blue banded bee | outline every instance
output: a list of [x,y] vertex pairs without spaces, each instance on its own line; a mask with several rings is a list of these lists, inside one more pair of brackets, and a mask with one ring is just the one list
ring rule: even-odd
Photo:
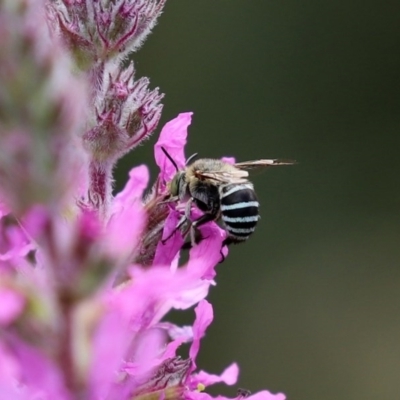
[[[186,166],[185,170],[178,170],[176,164],[166,151],[162,149],[166,155],[177,169],[177,173],[168,185],[170,196],[169,201],[177,201],[186,202],[185,213],[176,229],[180,229],[185,223],[189,223],[191,230],[191,245],[195,243],[194,235],[196,228],[210,221],[217,221],[221,220],[227,235],[223,245],[244,242],[254,232],[259,218],[259,203],[253,185],[248,179],[249,174],[247,170],[262,167],[291,165],[296,162],[288,160],[269,159],[250,161],[232,164],[216,159],[200,159]],[[190,220],[191,207],[193,202],[204,214],[195,221]],[[187,163],[193,158],[193,155]]]

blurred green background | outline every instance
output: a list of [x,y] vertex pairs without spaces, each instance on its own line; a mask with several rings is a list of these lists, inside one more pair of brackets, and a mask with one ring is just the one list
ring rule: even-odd
[[[262,206],[262,218],[255,234],[246,244],[233,247],[227,260],[218,267],[217,285],[208,296],[214,307],[215,319],[204,340],[198,364],[201,368],[218,373],[233,360],[241,366],[239,386],[255,391],[265,388],[286,393],[290,400],[400,399],[400,189],[399,185],[400,113],[400,4],[393,1],[328,1],[210,0],[193,1],[169,0],[157,27],[136,56],[137,76],[150,76],[152,87],[159,86],[165,94],[163,118],[159,127],[182,111],[195,111],[186,155],[198,152],[203,157],[235,156],[239,160],[279,157],[298,159],[298,166],[278,168],[255,176],[254,181]],[[155,169],[152,147],[160,129],[150,141],[125,158],[118,167],[117,188],[125,182],[127,171],[134,165],[145,163]],[[219,392],[234,396],[237,388],[217,388]]]

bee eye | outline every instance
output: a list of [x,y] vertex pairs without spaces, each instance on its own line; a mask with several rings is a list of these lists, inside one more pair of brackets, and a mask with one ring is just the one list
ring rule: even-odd
[[179,178],[177,173],[174,177],[170,183],[169,189],[172,196],[177,196],[179,192],[178,181]]

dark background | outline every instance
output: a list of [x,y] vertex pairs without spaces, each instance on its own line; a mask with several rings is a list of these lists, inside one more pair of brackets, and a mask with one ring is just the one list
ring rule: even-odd
[[[239,160],[282,157],[298,159],[298,166],[280,168],[257,175],[253,179],[260,199],[262,219],[253,237],[245,244],[233,247],[227,261],[218,267],[217,285],[208,296],[214,307],[215,320],[203,342],[199,363],[201,368],[218,373],[233,360],[241,366],[239,386],[255,391],[265,388],[286,393],[292,400],[376,400],[400,398],[400,189],[399,181],[400,115],[400,4],[393,1],[205,0],[197,1],[169,0],[154,32],[136,56],[137,76],[150,76],[152,87],[159,86],[165,94],[163,118],[159,127],[182,111],[195,111],[186,155],[198,152],[204,157],[234,156]],[[117,188],[125,182],[128,168],[144,162],[155,170],[152,147],[159,132],[158,128],[151,141],[125,158],[118,168]],[[217,388],[219,392],[234,396],[236,388]]]

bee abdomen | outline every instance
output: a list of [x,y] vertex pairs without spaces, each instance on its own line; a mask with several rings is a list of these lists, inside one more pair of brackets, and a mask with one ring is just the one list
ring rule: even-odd
[[260,217],[258,212],[259,204],[255,193],[252,184],[248,183],[244,184],[238,184],[226,185],[221,188],[221,218],[226,227],[231,242],[238,242],[246,240],[254,231],[257,223]]

